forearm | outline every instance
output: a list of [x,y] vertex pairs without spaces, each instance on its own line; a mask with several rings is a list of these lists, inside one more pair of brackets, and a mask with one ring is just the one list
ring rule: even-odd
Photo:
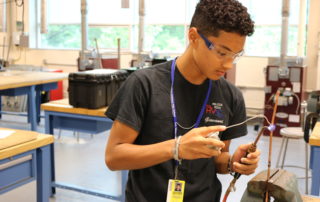
[[229,152],[222,152],[220,155],[215,158],[215,164],[217,173],[221,174],[225,174],[229,173],[228,167],[229,159],[230,158],[232,157],[230,156]]
[[110,170],[128,170],[145,168],[159,164],[174,158],[173,157],[173,153],[174,147],[177,155],[176,158],[178,158],[190,160],[202,158],[210,158],[219,155],[220,151],[213,150],[207,147],[209,145],[223,148],[225,145],[223,142],[209,138],[205,138],[210,132],[222,131],[226,128],[217,126],[195,128],[182,136],[180,140],[178,138],[177,142],[173,139],[149,145],[139,145],[133,144],[139,135],[137,131],[118,121],[115,121],[112,126],[105,154],[105,161]]
[[107,151],[106,159],[106,163],[111,170],[127,170],[140,169],[156,165],[169,160],[173,158],[173,154],[172,152],[174,145],[174,139],[154,144],[146,145],[137,145],[128,143],[124,143],[120,144],[114,146],[112,150]]

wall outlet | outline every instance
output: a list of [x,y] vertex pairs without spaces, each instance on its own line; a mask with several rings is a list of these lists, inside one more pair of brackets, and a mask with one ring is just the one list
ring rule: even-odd
[[28,48],[29,46],[29,36],[24,34],[21,34],[20,37],[20,46],[23,47]]
[[15,46],[24,47],[29,47],[29,36],[24,33],[18,32],[13,32],[13,43]]

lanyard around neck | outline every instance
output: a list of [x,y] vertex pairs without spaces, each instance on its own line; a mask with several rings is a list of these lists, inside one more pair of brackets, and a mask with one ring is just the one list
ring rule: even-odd
[[[176,108],[174,96],[174,78],[176,62],[176,58],[172,61],[171,70],[171,82],[170,97],[172,113],[173,117],[174,127],[174,138],[177,138],[178,122],[176,112]],[[202,105],[200,112],[198,116],[195,125],[194,123],[194,128],[196,128],[199,126],[200,122],[205,110],[206,105],[210,96],[212,85],[211,79],[210,81],[209,79],[208,90],[206,94],[206,97]]]

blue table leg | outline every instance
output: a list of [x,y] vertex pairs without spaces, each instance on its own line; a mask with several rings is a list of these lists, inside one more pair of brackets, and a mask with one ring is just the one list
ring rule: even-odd
[[320,147],[318,146],[311,146],[312,151],[313,155],[312,170],[312,177],[311,194],[314,195],[319,195],[320,183]]
[[125,193],[127,181],[128,175],[128,171],[126,170],[122,170],[121,173],[121,196],[120,198],[121,202],[125,202]]
[[[45,133],[48,134],[52,134],[53,136],[53,117],[48,114],[50,113],[45,112]],[[54,148],[54,144],[52,144],[50,149],[51,151],[51,181],[54,182],[55,182],[55,165]],[[56,191],[55,187],[51,187],[51,196],[56,193]]]
[[45,133],[48,134],[52,134],[53,136],[53,116],[52,116],[47,112],[45,110]]
[[37,151],[37,202],[49,202],[49,198],[51,195],[51,188],[52,184],[51,177],[51,159],[50,150],[51,146],[47,144],[47,146],[39,148]]
[[[83,130],[88,131],[88,130],[97,132],[97,127],[101,130],[106,131],[104,130],[110,129],[110,119],[103,117],[99,117],[83,115],[67,113],[55,112],[49,111],[45,111],[45,134],[53,134],[54,128],[60,128],[67,127],[68,124],[70,124],[69,127],[74,128],[71,126],[78,127],[75,129],[79,130],[79,126],[84,123],[85,127],[80,127]],[[54,160],[54,145],[52,145],[51,154],[51,163],[52,161],[51,168],[51,178],[53,183],[52,188],[52,194],[56,193],[54,187],[71,190],[78,191],[78,192],[102,197],[119,201],[124,202],[125,200],[125,192],[128,175],[128,170],[121,171],[121,196],[114,196],[80,187],[77,186],[58,183],[55,180],[55,176],[54,169],[55,165]],[[94,122],[95,127],[91,126]],[[91,121],[95,120],[95,122]]]
[[36,113],[37,117],[36,120],[37,118],[37,123],[40,123],[40,112],[41,98],[41,93],[40,91],[36,91]]
[[28,93],[28,112],[29,110],[28,117],[30,118],[31,128],[32,131],[37,131],[37,121],[36,104],[36,99],[35,90],[35,86],[30,86],[30,89]]
[[[2,98],[0,94],[0,110],[1,112],[2,106]],[[0,120],[2,118],[2,114],[0,113]]]

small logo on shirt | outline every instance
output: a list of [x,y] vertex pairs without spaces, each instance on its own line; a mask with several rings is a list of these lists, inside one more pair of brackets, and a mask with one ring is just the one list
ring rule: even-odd
[[209,122],[213,123],[217,123],[222,124],[223,122],[223,120],[209,119],[211,118],[207,117],[205,119],[205,123],[209,123]]
[[205,123],[216,123],[223,124],[224,120],[224,115],[222,110],[223,104],[221,103],[211,103],[206,105],[206,114]]

